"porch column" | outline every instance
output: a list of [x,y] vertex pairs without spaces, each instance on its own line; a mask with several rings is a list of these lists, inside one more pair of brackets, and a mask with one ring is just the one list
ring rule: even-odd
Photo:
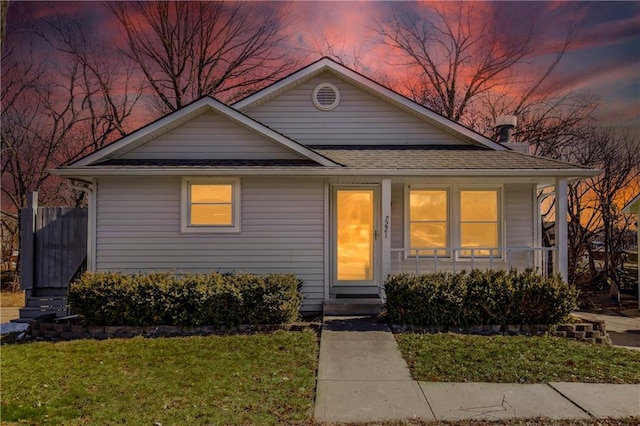
[[568,205],[567,182],[567,178],[556,178],[555,183],[555,192],[556,196],[555,205],[555,230],[556,260],[554,264],[554,272],[559,273],[564,281],[568,281],[568,225],[567,221]]
[[381,230],[380,234],[382,239],[381,244],[381,283],[383,283],[387,276],[391,271],[391,190],[391,179],[382,179],[381,186]]

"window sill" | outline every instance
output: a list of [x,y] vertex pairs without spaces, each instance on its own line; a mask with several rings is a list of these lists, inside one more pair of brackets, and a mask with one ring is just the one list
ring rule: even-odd
[[240,227],[211,227],[204,226],[200,227],[182,227],[180,231],[181,234],[240,234],[241,232]]

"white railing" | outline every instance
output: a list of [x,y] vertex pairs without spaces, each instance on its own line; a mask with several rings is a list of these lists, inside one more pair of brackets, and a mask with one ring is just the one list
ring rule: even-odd
[[[549,253],[556,251],[556,247],[505,247],[501,248],[493,247],[424,247],[422,248],[392,248],[391,253],[397,253],[398,272],[405,272],[408,263],[414,263],[416,275],[420,273],[420,266],[430,262],[433,266],[432,272],[437,272],[439,266],[445,270],[450,270],[455,273],[459,270],[469,270],[477,267],[489,269],[493,269],[494,265],[509,270],[514,266],[520,269],[536,267],[542,275],[547,275],[549,264]],[[522,258],[514,265],[513,260],[514,253],[521,253],[526,252],[526,264],[522,264]],[[487,255],[477,253],[489,253]]]

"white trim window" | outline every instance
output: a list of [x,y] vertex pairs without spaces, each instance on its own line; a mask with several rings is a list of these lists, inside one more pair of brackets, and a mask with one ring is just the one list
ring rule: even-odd
[[456,249],[455,254],[458,259],[501,257],[501,245],[502,231],[501,227],[502,211],[501,186],[474,186],[454,187],[455,191],[446,186],[420,186],[405,186],[405,245],[409,250],[405,251],[405,257],[415,258],[417,248],[419,257],[429,257],[450,258],[452,254],[447,249],[452,247]]
[[[498,257],[501,253],[497,250],[500,245],[500,233],[501,199],[500,188],[459,189],[459,239],[461,248],[481,248],[473,251],[473,257]],[[461,250],[458,255],[463,258],[472,257],[472,250]],[[489,249],[495,247],[497,249]]]
[[240,184],[240,179],[236,178],[183,178],[181,194],[181,232],[226,233],[235,233],[240,232],[240,213],[241,209]]
[[[449,190],[445,188],[417,188],[408,188],[406,199],[407,198],[408,223],[406,240],[411,250],[409,254],[412,257],[416,255],[416,249],[449,247],[450,243],[449,204]],[[437,251],[437,257],[449,257],[449,251],[435,249],[433,250],[419,250],[419,257],[434,257]]]

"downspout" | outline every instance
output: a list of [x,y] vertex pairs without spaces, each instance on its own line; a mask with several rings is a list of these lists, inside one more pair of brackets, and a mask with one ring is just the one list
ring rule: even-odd
[[[96,243],[95,234],[96,202],[95,191],[97,184],[96,180],[92,178],[91,182],[76,179],[71,181],[70,187],[76,190],[86,193],[88,197],[88,214],[87,237],[87,271],[95,271],[95,241]],[[81,183],[85,185],[79,185],[76,183]]]

